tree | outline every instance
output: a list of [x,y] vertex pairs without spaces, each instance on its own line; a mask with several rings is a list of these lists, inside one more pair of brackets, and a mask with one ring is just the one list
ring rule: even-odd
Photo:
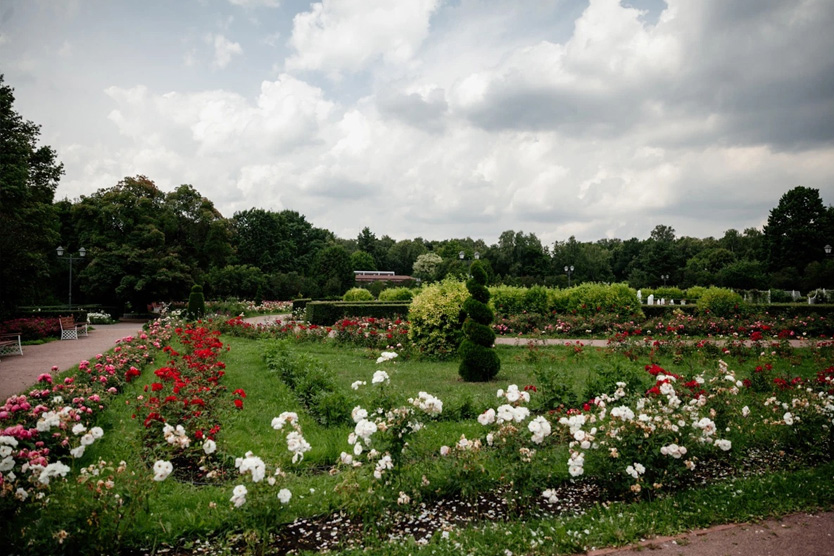
[[[49,146],[37,146],[41,126],[25,120],[13,109],[14,96],[12,87],[4,85],[3,75],[0,75],[0,316],[9,315],[18,304],[37,302],[45,294],[40,286],[48,277],[50,266],[60,239],[58,232],[59,223],[52,204],[55,190],[63,172],[63,165],[56,161],[56,152]],[[63,245],[73,251],[81,245]]]
[[259,267],[266,274],[277,272],[287,273],[301,269],[307,271],[311,269],[317,254],[333,238],[332,233],[313,227],[303,216],[294,211],[285,210],[279,213],[255,208],[235,213],[232,218],[233,244],[236,251],[237,264],[248,264]]
[[389,269],[400,275],[410,275],[413,270],[414,264],[419,256],[428,251],[422,241],[414,240],[402,240],[394,244],[388,249],[387,258],[390,265]]
[[200,270],[188,265],[182,254],[195,248],[176,243],[176,232],[166,236],[166,230],[171,224],[171,215],[166,210],[166,196],[145,176],[127,177],[112,188],[100,190],[88,197],[82,197],[72,210],[72,218],[79,240],[88,250],[88,262],[79,275],[82,291],[106,304],[117,305],[129,302],[134,310],[144,312],[146,305],[153,301],[164,300],[185,299]]
[[350,254],[351,267],[353,271],[374,271],[378,269],[372,255],[364,251],[360,250]]
[[436,278],[438,268],[443,261],[441,257],[435,253],[430,252],[418,256],[413,266],[413,275],[418,278],[423,280],[430,281]]
[[314,265],[313,274],[316,278],[322,296],[340,296],[353,286],[355,282],[351,264],[350,256],[344,248],[339,245],[332,245],[318,252]]
[[830,211],[825,208],[817,189],[798,186],[784,194],[775,208],[771,210],[763,231],[768,257],[768,266],[773,271],[790,267],[802,270],[810,263],[822,259],[824,255],[823,247],[834,242],[832,235],[832,221]]

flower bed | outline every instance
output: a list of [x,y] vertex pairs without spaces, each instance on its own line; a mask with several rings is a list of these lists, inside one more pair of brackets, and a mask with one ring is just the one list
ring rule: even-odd
[[31,341],[38,340],[50,337],[60,337],[61,331],[58,318],[54,317],[49,318],[43,317],[28,317],[15,319],[3,322],[0,326],[0,334],[4,334],[14,332],[20,332],[22,341]]

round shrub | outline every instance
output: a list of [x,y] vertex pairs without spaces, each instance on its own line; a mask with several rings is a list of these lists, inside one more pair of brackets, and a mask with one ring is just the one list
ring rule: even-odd
[[370,301],[374,300],[373,294],[368,290],[364,288],[355,287],[348,290],[343,296],[343,301]]
[[730,289],[714,287],[710,287],[701,295],[697,302],[697,306],[700,312],[720,317],[729,317],[744,312],[746,307],[742,296]]
[[490,293],[488,288],[478,283],[474,279],[470,279],[467,283],[467,288],[472,298],[482,303],[487,303],[490,298]]
[[462,360],[461,364],[459,368],[459,373],[463,380],[469,382],[482,382],[487,381],[496,376],[500,369],[500,360],[494,349],[477,344],[467,338],[462,341],[459,350]]
[[413,299],[414,295],[411,289],[404,287],[399,287],[395,288],[389,288],[381,291],[378,298],[382,301],[410,301]]
[[496,335],[490,326],[485,326],[468,319],[464,324],[463,329],[464,334],[474,343],[485,346],[492,346],[495,341]]
[[410,307],[408,319],[410,323],[409,336],[416,350],[422,354],[438,357],[448,357],[455,352],[463,336],[461,329],[462,320],[462,306],[468,295],[464,283],[448,276],[443,280],[423,287],[413,299]]
[[473,297],[469,297],[463,304],[463,310],[466,312],[470,319],[481,324],[488,325],[492,323],[494,317],[493,313],[485,303],[477,300]]

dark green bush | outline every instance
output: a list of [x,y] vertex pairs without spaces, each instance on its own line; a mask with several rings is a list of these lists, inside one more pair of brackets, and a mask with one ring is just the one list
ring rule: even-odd
[[463,331],[466,336],[476,344],[487,346],[491,346],[494,344],[496,335],[490,326],[484,326],[471,320],[467,320],[464,324]]
[[379,301],[357,302],[335,301],[316,301],[306,304],[306,320],[311,324],[322,326],[329,326],[346,317],[367,317],[396,319],[409,313],[410,304],[402,302],[383,302]]
[[500,360],[494,349],[477,344],[466,338],[461,343],[459,351],[462,360],[459,369],[459,373],[463,380],[469,382],[484,382],[490,380],[496,376],[500,369]]
[[494,317],[492,310],[486,304],[489,300],[489,292],[486,286],[487,275],[480,262],[476,261],[471,267],[472,279],[467,282],[467,288],[470,294],[463,304],[463,308],[467,315],[463,330],[466,337],[461,343],[459,350],[461,361],[459,368],[459,374],[466,381],[476,381],[481,382],[490,380],[500,371],[500,361],[493,347],[495,335],[490,327]]
[[205,313],[205,298],[203,292],[203,286],[196,284],[191,289],[186,314],[188,318],[193,320],[201,318]]
[[326,364],[311,356],[293,354],[287,341],[269,342],[264,351],[264,358],[270,371],[277,373],[283,382],[291,389],[313,418],[322,425],[327,426],[350,424],[352,420],[350,415],[353,404],[337,387],[330,370]]

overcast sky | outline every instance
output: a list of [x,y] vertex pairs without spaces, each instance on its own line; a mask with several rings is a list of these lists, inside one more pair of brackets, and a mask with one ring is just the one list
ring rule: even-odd
[[0,72],[15,90],[17,112],[42,126],[42,142],[55,148],[66,170],[56,197],[74,199],[114,185],[125,176],[146,175],[165,191],[187,182],[213,201],[224,217],[253,207],[297,210],[315,225],[349,239],[365,227],[394,239],[471,237],[494,243],[503,230],[533,232],[546,244],[574,235],[580,240],[645,238],[657,223],[672,226],[679,236],[719,237],[729,228],[761,227],[783,194],[796,185],[818,188],[826,205],[834,203],[834,5],[831,0],[330,0],[316,3],[294,0],[1,0],[0,5]]

